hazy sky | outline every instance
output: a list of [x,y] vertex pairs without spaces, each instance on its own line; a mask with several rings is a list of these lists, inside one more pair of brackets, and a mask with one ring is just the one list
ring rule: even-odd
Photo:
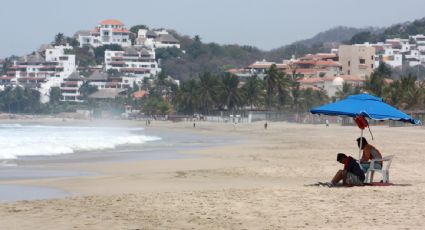
[[27,54],[38,48],[43,43],[51,42],[55,34],[62,32],[68,35],[73,35],[77,30],[90,29],[97,25],[103,19],[115,18],[120,20],[129,27],[138,24],[145,24],[151,27],[161,27],[174,29],[180,33],[193,36],[199,34],[204,42],[215,42],[223,44],[237,44],[253,45],[265,50],[279,47],[301,39],[309,38],[320,32],[338,25],[358,27],[375,26],[387,26],[397,23],[425,17],[425,0],[406,0],[402,1],[388,0],[259,0],[161,0],[157,1],[151,0],[72,0],[68,1],[56,0],[21,0],[19,1],[2,1],[0,12],[0,22],[3,29],[0,35],[0,57],[5,57],[13,54],[20,55]]

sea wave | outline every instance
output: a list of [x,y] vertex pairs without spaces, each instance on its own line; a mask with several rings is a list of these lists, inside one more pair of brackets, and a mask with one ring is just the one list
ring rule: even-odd
[[28,126],[15,124],[9,125],[0,125],[0,159],[15,159],[20,156],[46,156],[64,154],[69,154],[81,151],[86,151],[106,149],[113,149],[120,145],[131,144],[142,144],[151,141],[161,140],[162,138],[144,135],[141,128],[96,127],[49,126],[34,125]]

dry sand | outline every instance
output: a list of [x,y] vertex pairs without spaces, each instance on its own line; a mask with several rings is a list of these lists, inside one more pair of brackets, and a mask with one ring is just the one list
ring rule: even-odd
[[[366,131],[365,136],[385,155],[396,154],[390,172],[390,179],[396,186],[335,188],[304,186],[321,181],[329,181],[336,171],[343,166],[335,161],[337,152],[343,152],[359,158],[355,140],[361,131],[356,127],[344,127],[332,125],[328,128],[323,125],[306,125],[282,123],[269,123],[269,128],[264,131],[262,123],[232,125],[201,122],[193,130],[192,123],[155,123],[153,129],[171,129],[177,134],[181,132],[196,132],[200,135],[222,135],[243,140],[241,144],[209,148],[186,153],[198,153],[202,158],[190,159],[95,164],[55,165],[48,167],[99,172],[101,176],[14,181],[18,184],[45,186],[61,189],[76,195],[69,198],[0,204],[0,229],[296,229],[300,228],[317,229],[425,229],[425,153],[423,140],[425,129],[421,127],[409,127],[391,128],[384,126],[373,126],[374,142]],[[374,179],[380,180],[381,176],[377,174]]]

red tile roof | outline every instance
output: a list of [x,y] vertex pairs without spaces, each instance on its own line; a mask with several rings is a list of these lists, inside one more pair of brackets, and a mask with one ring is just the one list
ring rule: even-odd
[[149,72],[149,71],[148,69],[140,68],[121,68],[121,71],[126,72]]
[[115,19],[106,19],[108,20],[104,20],[100,22],[100,25],[116,25],[121,26],[125,25],[120,21]]
[[341,75],[340,77],[345,81],[353,81],[364,82],[365,80],[364,78],[356,75]]
[[113,29],[112,32],[115,33],[130,33],[130,31],[125,29]]
[[297,82],[302,83],[308,84],[317,83],[323,83],[325,80],[323,78],[317,77],[313,77],[311,78],[304,78],[297,80]]
[[132,96],[134,98],[140,98],[144,97],[147,93],[148,92],[144,90],[140,90],[138,91],[133,93]]
[[321,61],[317,61],[316,64],[318,66],[337,66],[335,67],[341,66],[341,64],[337,62],[331,61],[327,61],[319,60]]
[[14,77],[6,76],[2,76],[1,75],[0,80],[10,80],[16,78]]

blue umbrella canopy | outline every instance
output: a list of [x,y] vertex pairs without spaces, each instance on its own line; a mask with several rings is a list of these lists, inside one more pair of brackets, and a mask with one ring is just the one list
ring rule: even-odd
[[327,104],[322,106],[311,109],[310,112],[314,114],[319,114],[339,116],[347,116],[352,117],[363,116],[375,120],[393,120],[411,123],[412,124],[420,124],[420,121],[415,119],[395,108],[385,103],[382,98],[377,97],[367,94],[358,94],[349,96],[347,98],[334,103]]

